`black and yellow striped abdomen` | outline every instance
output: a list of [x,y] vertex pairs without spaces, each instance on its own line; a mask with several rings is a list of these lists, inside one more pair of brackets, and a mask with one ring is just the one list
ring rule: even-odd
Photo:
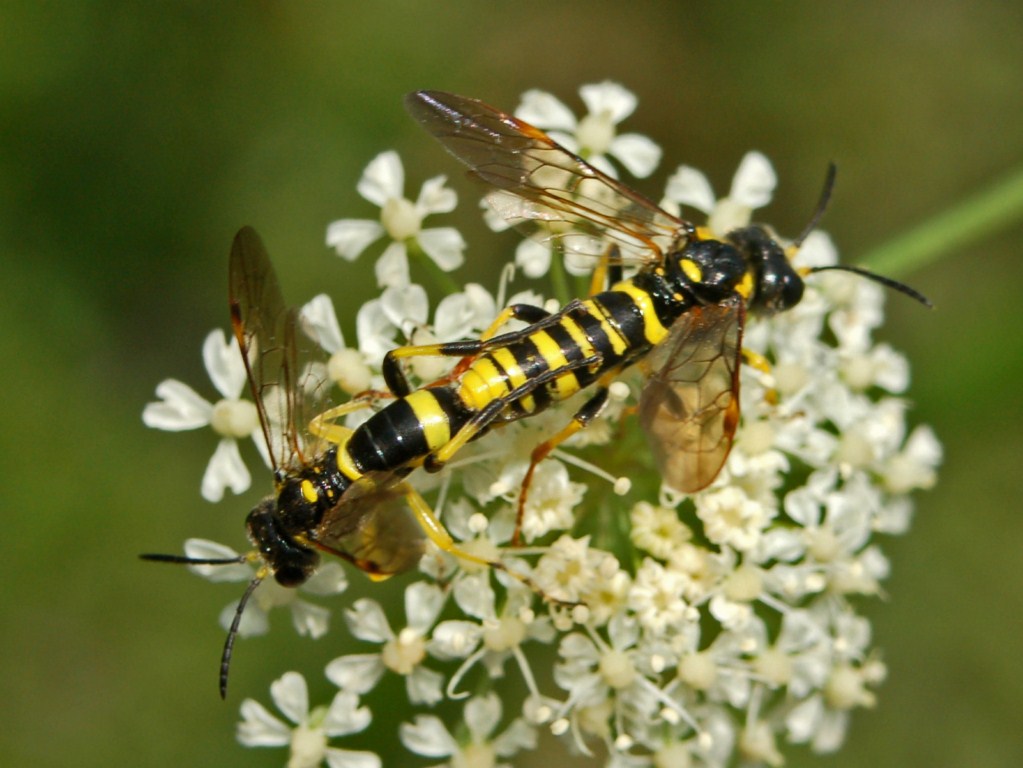
[[353,481],[370,472],[392,472],[417,466],[425,457],[447,444],[471,416],[450,386],[419,389],[387,405],[354,431],[339,452],[339,469]]
[[499,412],[476,429],[483,432],[489,424],[516,420],[542,411],[553,403],[563,401],[610,373],[617,372],[636,361],[666,337],[674,320],[690,306],[692,300],[672,291],[661,274],[654,269],[618,283],[609,290],[567,305],[562,311],[518,333],[509,334],[508,342],[494,344],[476,357],[458,380],[447,385],[421,388],[391,402],[356,429],[337,451],[337,469],[350,483],[369,473],[408,473],[451,442],[458,432],[486,409],[500,408]]
[[[499,421],[510,421],[542,411],[552,403],[562,401],[591,385],[606,373],[627,367],[665,338],[672,323],[689,305],[684,298],[671,292],[663,279],[653,271],[616,284],[612,289],[569,304],[562,311],[519,339],[480,355],[456,384],[458,397],[468,410],[478,412],[495,400],[508,399]],[[519,398],[509,399],[512,393],[526,383],[552,373],[553,379]],[[579,367],[580,363],[595,356],[599,358],[598,364]]]

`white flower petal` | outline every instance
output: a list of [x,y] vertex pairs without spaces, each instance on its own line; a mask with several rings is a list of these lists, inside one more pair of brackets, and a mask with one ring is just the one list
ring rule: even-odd
[[389,321],[380,300],[376,299],[365,303],[359,309],[356,316],[356,325],[359,349],[365,356],[367,364],[378,366],[388,350],[395,346],[395,338],[396,328]]
[[290,743],[291,733],[290,727],[275,717],[260,703],[252,699],[246,699],[241,703],[240,711],[243,721],[237,725],[237,739],[242,745],[252,747],[268,747],[285,746]]
[[468,615],[480,619],[495,618],[495,594],[490,582],[490,577],[488,573],[480,573],[478,574],[468,574],[454,583],[454,598],[460,609]]
[[669,199],[684,206],[692,207],[705,214],[711,214],[717,201],[707,178],[699,170],[683,165],[669,178],[666,187],[665,196]]
[[762,153],[751,151],[744,156],[734,177],[729,197],[739,204],[752,209],[761,208],[770,203],[777,181],[777,177],[769,161]]
[[145,425],[149,427],[169,431],[177,431],[190,430],[209,425],[212,418],[213,406],[200,396],[189,386],[177,380],[169,379],[160,383],[156,389],[156,395],[163,401],[148,403],[144,410],[142,418]]
[[820,696],[812,696],[791,709],[785,719],[786,726],[790,740],[796,743],[804,743],[812,738],[817,727],[824,713],[822,700]]
[[412,723],[402,723],[399,732],[401,741],[406,748],[417,754],[429,757],[444,757],[454,755],[459,748],[457,743],[448,731],[444,724],[438,717],[431,715],[416,715]]
[[349,691],[360,695],[372,690],[384,672],[385,668],[378,654],[358,654],[339,657],[328,663],[325,672],[327,678],[333,683],[344,691]]
[[[188,570],[214,583],[248,581],[253,577],[253,570],[249,565],[243,562],[229,564],[217,565],[190,565]],[[228,546],[213,541],[195,538],[191,538],[185,541],[184,550],[186,557],[197,559],[222,559],[237,558],[240,554]]]
[[501,702],[497,695],[492,692],[485,695],[472,698],[466,705],[464,709],[464,721],[474,741],[481,742],[487,739],[497,726],[500,720],[502,712]]
[[410,284],[399,287],[391,287],[385,290],[380,298],[380,306],[389,322],[396,328],[401,329],[407,336],[414,328],[426,324],[428,317],[428,299],[425,289],[417,284]]
[[446,187],[446,176],[439,175],[424,182],[415,206],[423,216],[430,214],[444,213],[451,212],[457,205],[457,195],[455,191]]
[[577,121],[571,110],[552,94],[536,89],[530,89],[523,94],[519,105],[515,111],[516,117],[545,130],[558,129],[569,132],[574,131]]
[[382,607],[374,600],[367,598],[363,598],[356,601],[345,613],[345,618],[350,630],[357,638],[368,642],[381,643],[386,642],[394,637]]
[[308,715],[308,690],[306,682],[303,676],[296,672],[287,672],[270,685],[271,696],[279,710],[293,722],[297,724],[306,722]]
[[441,674],[420,665],[415,668],[406,678],[406,689],[410,702],[417,704],[425,704],[431,706],[438,703],[444,699],[443,689],[445,678]]
[[357,695],[350,691],[340,691],[335,696],[322,723],[322,727],[327,735],[332,737],[343,736],[363,731],[371,724],[372,715],[368,707],[359,707],[359,700]]
[[530,239],[525,239],[517,247],[515,253],[515,264],[522,269],[527,277],[535,279],[541,277],[546,274],[550,267],[552,256],[552,251],[548,246]]
[[366,168],[357,186],[358,193],[369,201],[382,208],[389,198],[402,198],[404,187],[404,172],[402,163],[398,154],[394,150],[383,152],[376,156]]
[[302,586],[302,590],[310,594],[325,596],[340,594],[346,590],[348,586],[347,576],[341,564],[336,562],[328,562],[319,566],[315,573]]
[[445,296],[435,308],[434,334],[440,341],[450,341],[467,338],[486,328],[496,315],[496,304],[494,299],[486,289],[475,283],[465,285],[464,292]]
[[201,494],[207,501],[218,502],[223,498],[225,488],[229,488],[236,494],[242,493],[250,487],[251,475],[241,458],[237,442],[229,438],[224,438],[219,443],[208,464],[201,483]]
[[344,750],[336,748],[327,748],[325,757],[329,768],[381,768],[382,764],[380,757],[374,753],[366,751],[360,751]]
[[342,332],[339,325],[332,301],[326,294],[320,294],[301,307],[300,314],[300,321],[304,332],[328,353],[335,354],[345,347]]
[[379,287],[389,287],[402,288],[408,286],[410,282],[409,262],[407,256],[407,245],[403,242],[391,242],[377,261],[374,268],[376,280]]
[[318,639],[327,633],[329,625],[330,610],[323,607],[300,600],[294,600],[290,603],[293,624],[298,634],[302,636],[308,636],[314,639]]
[[477,649],[482,631],[480,624],[468,621],[456,620],[450,620],[439,623],[434,629],[428,649],[431,656],[443,660],[464,658]]
[[237,399],[245,387],[247,380],[247,374],[237,339],[232,335],[229,343],[222,329],[216,329],[206,336],[203,346],[203,360],[212,382],[217,390],[227,399]]
[[349,261],[356,259],[369,245],[384,235],[385,229],[379,221],[362,219],[343,219],[332,222],[328,225],[326,237],[326,244],[330,247],[335,249],[339,255]]
[[492,745],[496,754],[501,757],[509,757],[520,751],[535,749],[537,744],[537,732],[535,728],[521,718],[516,718],[502,733],[492,740]]
[[[243,638],[261,636],[269,633],[269,618],[265,610],[256,601],[249,601],[238,625],[238,635]],[[224,607],[219,615],[218,623],[225,631],[229,631],[237,612],[239,601],[237,600]]]
[[598,84],[590,84],[582,86],[579,90],[582,99],[591,114],[608,113],[615,124],[619,123],[634,112],[638,102],[637,97],[630,91],[619,84],[612,81],[605,81]]
[[424,229],[418,234],[417,241],[424,252],[445,272],[450,272],[464,264],[464,252],[466,244],[461,234],[457,229],[450,227]]
[[423,582],[415,582],[406,589],[405,598],[405,607],[408,626],[421,634],[425,635],[433,625],[444,605],[446,597],[444,592],[439,586]]
[[612,142],[608,154],[613,156],[634,176],[638,178],[645,178],[654,172],[662,157],[662,149],[648,137],[634,133],[617,135]]

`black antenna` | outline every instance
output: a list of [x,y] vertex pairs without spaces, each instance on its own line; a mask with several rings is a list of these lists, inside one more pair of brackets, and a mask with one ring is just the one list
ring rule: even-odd
[[147,561],[164,562],[180,564],[201,565],[222,565],[238,563],[247,563],[249,558],[245,555],[229,558],[193,558],[186,556],[169,554],[149,553],[144,554],[140,554],[139,558]]
[[[221,657],[219,680],[219,687],[221,698],[226,698],[227,687],[230,662],[242,615],[246,605],[255,590],[267,575],[267,569],[264,565],[250,582],[240,600],[227,635]],[[229,558],[195,558],[173,554],[148,553],[139,555],[140,559],[148,561],[162,562],[191,565],[222,565],[251,562],[249,556],[245,555]]]
[[828,168],[823,188],[816,207],[809,222],[802,232],[793,244],[797,250],[809,235],[816,227],[819,223],[825,212],[829,203],[835,184],[837,172],[837,167],[834,162],[830,162]]
[[914,299],[929,308],[933,308],[932,302],[920,292],[901,282],[875,273],[860,267],[840,265],[830,265],[810,268],[807,273],[815,273],[830,270],[847,271],[865,277],[887,287],[895,290]]
[[226,638],[221,658],[219,681],[219,689],[222,700],[226,698],[229,670],[233,648],[244,609],[249,599],[266,575],[264,567],[256,575],[248,585],[240,600]]

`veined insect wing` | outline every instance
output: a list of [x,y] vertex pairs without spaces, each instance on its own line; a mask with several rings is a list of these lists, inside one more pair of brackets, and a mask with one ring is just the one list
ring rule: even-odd
[[617,247],[621,260],[644,264],[659,263],[679,231],[690,225],[661,209],[657,204],[586,162],[528,123],[477,100],[438,91],[417,91],[406,96],[406,108],[451,154],[471,169],[471,175],[495,188],[492,205],[500,215],[535,239],[556,245],[567,253],[600,258],[611,244]]
[[655,348],[641,366],[649,375],[640,398],[639,419],[646,434],[665,484],[682,493],[693,493],[709,485],[719,473],[728,455],[739,417],[739,370],[745,307],[740,296],[734,296],[720,304],[695,307],[680,316],[671,327],[668,337]]

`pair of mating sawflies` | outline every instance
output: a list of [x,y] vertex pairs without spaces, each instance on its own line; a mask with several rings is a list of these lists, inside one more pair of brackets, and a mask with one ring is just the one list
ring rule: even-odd
[[[198,564],[253,562],[259,565],[237,608],[221,657],[220,692],[225,696],[232,649],[246,601],[268,575],[284,586],[296,587],[313,575],[322,552],[340,557],[377,579],[415,567],[428,540],[461,559],[505,569],[500,560],[489,561],[460,548],[406,477],[418,467],[437,472],[468,442],[499,425],[531,416],[584,390],[590,395],[568,424],[534,449],[519,498],[519,525],[534,469],[557,445],[587,425],[607,403],[609,384],[629,366],[640,366],[646,377],[637,411],[665,484],[687,494],[703,489],[717,477],[728,455],[739,419],[739,371],[746,314],[770,315],[796,306],[804,293],[803,277],[829,268],[855,272],[928,303],[912,288],[857,268],[834,266],[796,270],[789,261],[823,213],[835,178],[833,165],[812,221],[794,244],[785,249],[766,226],[750,225],[719,237],[670,213],[557,144],[538,128],[476,100],[436,91],[418,91],[406,97],[408,112],[492,190],[488,200],[499,213],[564,253],[598,257],[590,295],[551,313],[527,304],[509,305],[477,340],[396,348],[386,356],[382,370],[393,399],[353,431],[337,423],[342,416],[376,401],[358,397],[338,407],[328,407],[323,382],[309,377],[309,359],[296,310],[285,305],[273,267],[257,234],[249,227],[237,233],[230,254],[229,301],[232,326],[242,351],[273,468],[274,492],[248,513],[247,531],[256,551],[232,560],[204,560],[168,555],[143,555],[145,559]],[[421,388],[412,388],[400,361],[420,354],[460,357],[452,374]],[[527,323],[520,331],[499,332],[513,318]],[[529,576],[513,574],[532,587]]]

